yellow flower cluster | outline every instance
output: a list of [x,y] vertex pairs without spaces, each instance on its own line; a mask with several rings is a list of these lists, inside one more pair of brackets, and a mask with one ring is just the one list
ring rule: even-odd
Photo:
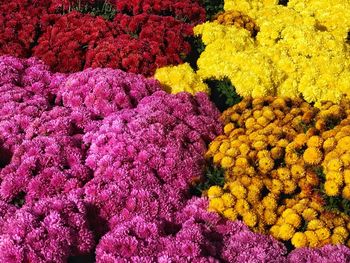
[[[259,30],[255,38],[244,28],[235,26],[236,23],[223,25],[217,21],[209,22],[194,27],[195,34],[202,36],[202,40],[207,46],[197,62],[199,68],[197,74],[204,79],[218,79],[229,78],[235,87],[238,94],[244,97],[250,96],[257,97],[272,95],[295,97],[302,95],[307,102],[315,102],[316,106],[320,106],[322,101],[340,102],[344,94],[350,95],[350,59],[349,44],[346,38],[350,22],[350,14],[345,11],[350,9],[349,1],[337,0],[335,6],[332,1],[293,0],[287,7],[279,5],[273,0],[253,0],[231,1],[225,0],[225,10],[230,13],[234,10],[242,12],[253,18]],[[329,17],[334,18],[333,22],[326,22]],[[309,8],[305,8],[309,2],[313,3]]]
[[[224,112],[221,119],[225,122],[224,134],[217,137],[209,146],[206,157],[211,158],[214,164],[225,169],[225,183],[224,187],[212,186],[207,193],[209,200],[209,210],[217,212],[231,220],[241,219],[254,231],[262,233],[269,233],[280,240],[289,241],[296,247],[306,246],[313,247],[321,246],[325,244],[345,244],[349,245],[350,217],[340,212],[331,212],[325,209],[326,202],[321,193],[321,186],[324,182],[325,192],[328,196],[327,182],[332,179],[340,189],[348,189],[347,184],[349,174],[345,173],[346,169],[350,163],[350,153],[346,149],[350,142],[350,107],[348,101],[342,101],[340,106],[329,103],[322,104],[320,109],[312,106],[301,99],[294,99],[268,96],[263,98],[247,98]],[[326,181],[322,181],[317,169],[323,166],[325,170]]]
[[[324,187],[325,193],[329,196],[341,196],[350,201],[350,118],[348,117],[332,130],[323,134],[324,143],[323,144],[323,148],[325,156],[322,164],[325,175],[325,182]],[[324,114],[332,114],[335,118],[342,119],[343,115],[342,109],[333,106],[324,112]],[[349,116],[350,112],[347,110],[345,115]]]
[[229,11],[222,13],[221,13],[216,16],[216,20],[219,24],[228,25],[234,25],[234,26],[239,28],[243,28],[251,32],[251,35],[256,35],[259,29],[253,20],[248,16],[241,12],[233,10],[234,11]]
[[188,92],[192,94],[199,92],[204,92],[209,93],[208,87],[202,80],[199,75],[196,74],[188,63],[184,63],[177,66],[169,66],[160,68],[156,70],[154,77],[161,83],[165,90],[169,93],[175,94],[181,92]]

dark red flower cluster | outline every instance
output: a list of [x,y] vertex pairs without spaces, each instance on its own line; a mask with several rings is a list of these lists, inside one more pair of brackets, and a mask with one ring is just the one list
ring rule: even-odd
[[[192,26],[205,20],[205,11],[199,4],[199,0],[164,1],[154,0],[110,1],[110,5],[119,13],[110,21],[105,19],[101,16],[95,16],[91,14],[81,13],[86,9],[79,9],[79,6],[103,6],[100,0],[86,0],[82,1],[70,0],[34,0],[17,0],[0,4],[0,55],[9,54],[21,57],[35,56],[40,58],[51,67],[53,71],[66,73],[79,71],[89,67],[105,67],[118,68],[130,72],[143,74],[147,76],[152,76],[156,68],[171,64],[180,64],[190,51],[190,45],[187,39],[193,34]],[[73,8],[80,10],[68,13]]]
[[116,8],[119,12],[131,15],[135,15],[143,13],[161,15],[172,16],[180,20],[187,21],[193,23],[199,23],[205,21],[205,12],[203,8],[197,0],[184,0],[180,1],[164,0],[114,0],[113,2]]

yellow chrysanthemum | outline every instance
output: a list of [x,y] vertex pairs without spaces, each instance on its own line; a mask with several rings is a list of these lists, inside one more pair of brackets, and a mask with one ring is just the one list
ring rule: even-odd
[[242,199],[246,197],[247,191],[245,187],[241,184],[239,182],[235,181],[228,184],[228,186],[232,195],[233,195],[238,199]]
[[349,232],[345,227],[341,226],[337,226],[339,227],[335,227],[333,230],[333,233],[336,234],[340,235],[341,236],[345,239],[347,239],[349,235]]
[[342,193],[343,198],[350,200],[350,185],[347,185],[343,188]]
[[329,161],[327,165],[327,169],[331,171],[341,171],[341,170],[343,167],[343,162],[338,158],[334,159],[333,159]]
[[313,231],[305,231],[305,234],[306,236],[310,247],[317,247],[319,244],[319,240],[315,232]]
[[326,173],[326,181],[334,181],[336,184],[341,185],[343,183],[344,179],[343,177],[343,173],[342,173],[338,171],[330,171]]
[[308,208],[304,210],[302,214],[303,218],[307,221],[310,221],[317,218],[318,214],[316,210],[312,208]]
[[285,219],[285,222],[291,225],[296,228],[299,228],[301,224],[301,218],[298,214],[294,213],[291,213],[293,214],[289,214]]
[[325,140],[323,144],[323,149],[327,151],[329,151],[335,148],[336,144],[336,142],[335,138],[329,138]]
[[234,164],[234,162],[232,158],[228,156],[226,156],[221,159],[221,164],[222,168],[227,169],[233,166]]
[[317,148],[315,147],[310,147],[306,149],[303,155],[303,158],[306,163],[312,165],[317,165],[321,163],[323,156],[322,152]]
[[264,158],[259,159],[259,168],[261,172],[266,173],[272,170],[274,166],[274,160],[270,158],[266,157],[262,157]]
[[267,196],[263,198],[262,203],[266,209],[274,210],[276,209],[278,204],[277,203],[276,199],[274,197],[270,196]]
[[295,164],[291,166],[291,173],[293,178],[297,179],[301,178],[305,176],[305,170],[303,166]]
[[208,93],[209,91],[208,86],[204,83],[199,75],[195,73],[191,67],[188,63],[184,63],[177,66],[169,66],[157,69],[154,76],[163,86],[167,92],[174,94],[181,92],[188,92],[192,94],[199,92],[204,92]]
[[273,210],[267,209],[265,210],[264,211],[264,222],[268,225],[272,225],[276,223],[277,217],[276,213]]
[[213,198],[222,196],[223,195],[223,191],[221,187],[219,186],[211,186],[208,190],[207,194],[209,198]]
[[237,220],[238,214],[233,208],[229,208],[225,210],[224,209],[223,215],[224,217],[229,219],[229,220],[233,221]]
[[241,215],[242,215],[247,212],[248,212],[249,208],[250,210],[250,206],[249,204],[246,200],[242,199],[238,199],[235,206],[236,211]]
[[233,207],[235,203],[235,199],[233,195],[229,193],[224,193],[221,197],[222,201],[223,200],[225,207]]
[[334,181],[326,181],[324,185],[324,187],[325,191],[328,196],[335,196],[339,195],[340,189],[339,184],[338,184]]
[[308,221],[307,229],[310,230],[315,230],[325,227],[325,223],[322,221],[318,219],[315,219],[311,220],[309,223]]
[[257,223],[257,221],[258,219],[256,214],[252,212],[247,212],[243,214],[243,220],[246,225],[250,227],[254,227]]
[[331,237],[331,241],[333,245],[342,244],[345,242],[345,238],[342,236],[338,234],[333,234]]
[[330,237],[331,234],[329,229],[325,227],[315,230],[315,232],[317,236],[320,241],[324,240]]
[[212,198],[211,200],[210,198],[209,205],[209,211],[220,212],[220,213],[224,211],[225,210],[225,206],[223,200],[220,198]]
[[321,147],[323,143],[323,139],[319,136],[311,136],[308,140],[307,142],[307,146],[311,148],[313,147],[318,148],[320,148]]
[[295,229],[292,225],[288,224],[282,224],[279,229],[278,237],[283,240],[290,240],[293,236],[295,233]]
[[307,237],[304,233],[300,232],[296,232],[293,236],[291,240],[291,242],[296,248],[305,247],[308,245],[308,241]]

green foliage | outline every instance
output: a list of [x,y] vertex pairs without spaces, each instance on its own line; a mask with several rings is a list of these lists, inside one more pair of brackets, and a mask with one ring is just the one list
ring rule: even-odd
[[207,166],[207,168],[205,176],[201,182],[192,187],[191,191],[193,195],[200,196],[202,195],[202,192],[207,190],[212,186],[217,185],[223,187],[225,182],[224,177],[224,170],[211,164]]
[[187,39],[191,46],[191,52],[185,57],[181,57],[185,60],[183,61],[189,63],[194,70],[196,70],[198,69],[197,65],[197,61],[201,53],[204,51],[205,47],[204,43],[202,41],[201,37],[192,36]]
[[75,5],[71,5],[68,10],[68,13],[73,11],[77,11],[85,14],[89,14],[93,16],[100,16],[107,20],[113,20],[117,12],[114,8],[112,4],[110,4],[108,0],[101,2],[96,1],[95,5],[82,5],[80,1],[80,0]]
[[211,79],[205,81],[209,87],[211,91],[211,98],[219,109],[223,111],[232,106],[240,102],[243,99],[236,92],[235,88],[231,83],[230,79],[224,78],[226,79],[220,80]]
[[223,11],[224,9],[224,0],[201,0],[201,3],[203,7],[204,5],[206,12],[206,16],[207,20],[211,20],[216,14]]

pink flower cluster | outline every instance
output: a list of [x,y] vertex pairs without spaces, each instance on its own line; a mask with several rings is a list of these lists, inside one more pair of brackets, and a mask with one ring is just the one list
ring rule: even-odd
[[219,113],[205,93],[199,93],[195,96],[185,93],[173,95],[164,92],[157,81],[142,76],[111,69],[91,69],[68,75],[50,72],[39,60],[2,56],[0,60],[0,173],[0,262],[17,263],[66,262],[82,256],[95,255],[96,262],[249,262],[327,262],[330,253],[336,253],[338,262],[350,261],[350,251],[344,247],[327,247],[317,250],[296,250],[288,256],[284,245],[268,236],[252,233],[243,223],[227,221],[215,213],[206,212],[207,202],[204,198],[192,198],[189,191],[192,181],[202,176],[205,165],[204,155],[208,143],[222,132],[222,125],[219,121]]

